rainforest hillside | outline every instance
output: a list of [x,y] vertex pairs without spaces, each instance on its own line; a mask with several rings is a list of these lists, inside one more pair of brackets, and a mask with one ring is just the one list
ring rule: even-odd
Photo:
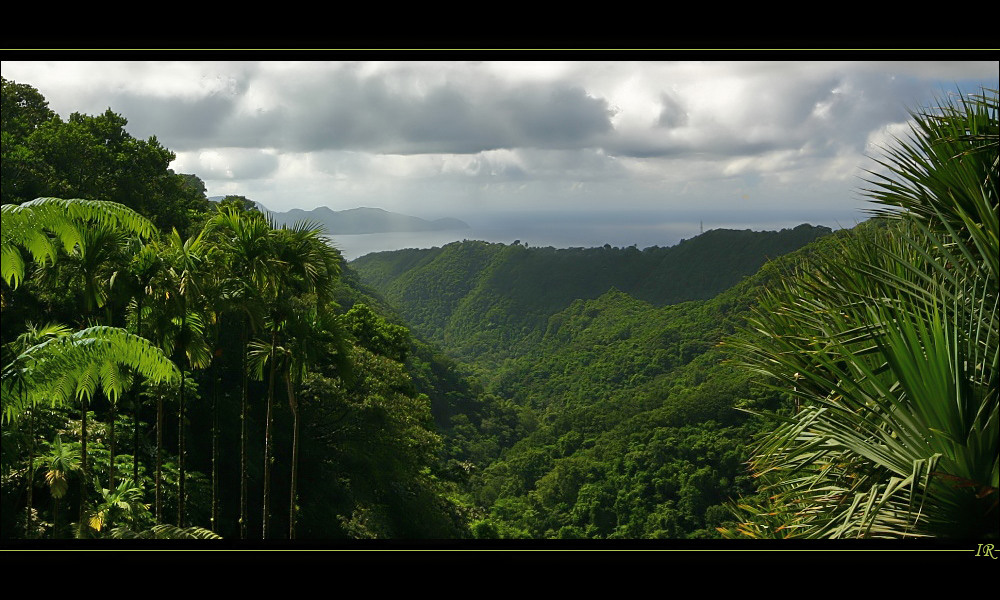
[[493,365],[540,342],[551,316],[577,300],[595,299],[613,288],[656,306],[710,298],[755,272],[769,259],[788,253],[830,232],[829,228],[804,225],[776,232],[712,230],[672,247],[629,248],[539,248],[472,241],[458,242],[439,248],[372,253],[352,261],[351,266],[367,284],[380,292],[420,334],[439,344],[456,358]]
[[[720,343],[743,327],[764,291],[780,283],[802,261],[831,253],[853,230],[823,237],[771,262],[749,277],[728,274],[739,283],[710,299],[657,305],[613,288],[591,299],[576,299],[544,320],[544,327],[498,364],[491,364],[495,354],[470,363],[484,392],[476,403],[436,417],[442,425],[450,474],[466,483],[469,500],[476,508],[473,533],[480,537],[567,538],[605,538],[609,539],[719,537],[718,528],[732,519],[727,506],[732,499],[756,494],[756,486],[746,469],[749,445],[771,423],[739,409],[788,411],[789,399],[753,385],[751,374],[730,364]],[[626,271],[642,252],[618,252],[618,267]],[[609,249],[565,252],[583,261]],[[536,287],[518,290],[524,298],[547,289],[538,281]],[[493,246],[468,242],[473,251]],[[722,251],[715,251],[720,264],[727,264]],[[459,251],[458,246],[424,253]],[[417,251],[382,254],[410,256]],[[433,279],[434,271],[427,266],[423,272]],[[746,240],[752,232],[735,232]],[[744,252],[738,245],[728,251]]]
[[448,362],[412,338],[381,301],[359,289],[336,251],[308,226],[276,227],[239,196],[212,204],[197,176],[175,174],[167,168],[174,155],[154,139],[136,139],[126,131],[127,120],[115,113],[59,117],[33,87],[3,80],[3,245],[2,539],[220,537],[230,540],[289,538],[447,538],[468,536],[466,509],[452,500],[454,484],[438,476],[441,441],[431,415],[431,404],[444,404],[469,391]]

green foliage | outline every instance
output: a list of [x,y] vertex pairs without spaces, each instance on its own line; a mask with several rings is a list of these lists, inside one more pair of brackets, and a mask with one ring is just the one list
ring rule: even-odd
[[66,495],[69,486],[68,479],[69,474],[80,469],[79,458],[79,450],[69,445],[63,445],[61,437],[57,435],[54,442],[49,448],[48,452],[43,451],[42,455],[38,457],[32,468],[40,467],[45,468],[44,479],[49,488],[52,497],[57,500],[62,498]]
[[[674,538],[802,536],[997,535],[997,310],[996,93],[917,117],[914,139],[883,162],[890,175],[872,174],[872,193],[891,217],[834,234],[806,225],[779,232],[711,231],[671,248],[533,248],[476,242],[368,255],[347,267],[313,224],[278,229],[244,197],[229,197],[209,214],[199,178],[168,172],[169,150],[127,135],[121,115],[57,117],[34,89],[3,80],[3,112],[3,535],[65,535],[68,507],[79,508],[83,535],[134,539],[239,537],[287,514],[289,538]],[[768,431],[753,462],[760,478],[745,471],[751,440]],[[732,521],[727,506],[741,496],[742,524]],[[30,326],[27,321],[76,323],[79,328]],[[777,384],[770,390],[753,385],[763,372]],[[131,449],[115,448],[115,437],[132,436]],[[178,419],[160,419],[157,411],[177,409]],[[736,354],[752,371],[724,362]],[[180,372],[157,345],[187,368]],[[162,523],[175,508],[179,525]],[[77,421],[77,402],[90,403]]]
[[441,439],[431,429],[430,405],[426,397],[416,394],[402,364],[359,347],[352,351],[355,374],[350,383],[313,374],[306,376],[300,396],[306,431],[303,440],[303,452],[316,458],[302,464],[302,494],[303,535],[310,537],[424,538],[461,536],[464,525],[458,508],[446,499],[446,486],[426,469],[435,462]]
[[403,250],[370,254],[351,262],[363,281],[377,290],[413,325],[414,331],[447,348],[453,357],[493,369],[507,358],[519,356],[540,341],[551,316],[579,300],[594,299],[614,288],[656,306],[712,297],[759,269],[769,257],[780,256],[830,232],[827,228],[804,225],[779,232],[711,231],[670,248],[653,247],[640,252],[634,248],[540,248],[466,241],[428,250]]
[[[4,506],[3,537],[28,531],[62,537],[78,508],[82,521],[72,526],[78,536],[124,538],[217,537],[201,526],[190,528],[154,523],[176,509],[179,517],[233,535],[236,504],[231,491],[240,483],[221,469],[235,457],[217,454],[211,438],[234,439],[240,416],[227,389],[240,386],[243,352],[253,347],[275,364],[275,376],[286,381],[267,396],[286,394],[297,432],[299,409],[295,394],[309,365],[353,390],[371,388],[361,403],[344,406],[359,439],[371,443],[339,472],[351,478],[352,500],[302,526],[312,537],[367,535],[365,527],[345,527],[355,514],[386,514],[395,524],[378,535],[441,537],[463,535],[464,523],[450,486],[430,472],[440,440],[432,432],[428,397],[418,394],[400,362],[411,353],[407,330],[364,306],[339,319],[332,299],[340,269],[340,254],[321,240],[318,229],[305,225],[275,230],[262,215],[231,202],[187,239],[176,229],[162,239],[153,223],[125,205],[97,200],[41,198],[3,208],[4,330],[3,364],[4,460]],[[316,464],[310,442],[296,460],[296,438],[286,439],[289,414],[274,403],[273,480],[292,484],[287,506],[275,496],[272,513],[288,507],[291,521],[313,502],[323,502],[321,480],[307,479],[296,488],[295,464]],[[127,326],[136,333],[112,326],[30,328],[21,316],[73,315],[82,322],[102,308],[104,321]],[[44,465],[53,494],[35,494],[34,506],[25,507],[24,488],[35,489],[34,464]],[[370,371],[366,356],[395,365],[379,379],[358,382],[349,376],[353,370]],[[133,417],[118,415],[122,398],[141,377],[146,389],[135,400]],[[85,419],[56,429],[81,397],[91,403]],[[82,442],[57,443],[53,461],[38,462],[48,446],[33,439],[80,437]],[[263,433],[259,409],[253,405],[245,416],[248,435]],[[175,386],[181,372],[157,346],[163,347],[186,367],[181,390]],[[341,321],[351,323],[358,349],[351,353]],[[248,469],[250,491],[259,484],[259,458]],[[177,407],[178,420],[157,419],[156,409]],[[221,323],[242,321],[249,338],[239,339],[239,328],[226,330]],[[133,454],[121,454],[122,436],[132,437]],[[317,412],[305,410],[303,426],[312,429]],[[434,368],[423,374],[430,387],[437,386]],[[207,432],[210,422],[212,435],[184,435],[183,430]],[[249,385],[250,397],[263,397],[262,389]],[[367,354],[361,347],[372,348],[386,357]],[[137,480],[122,477],[131,466]],[[215,469],[217,482],[202,474]],[[109,128],[124,124],[107,117]],[[154,484],[157,510],[151,511]],[[26,514],[32,523],[15,523]],[[291,446],[292,460],[282,451]]]
[[125,129],[128,120],[108,109],[104,114],[93,116],[74,113],[65,121],[50,110],[43,97],[32,87],[2,79],[3,113],[2,124],[2,189],[0,193],[3,204],[20,204],[33,198],[50,196],[110,201],[127,206],[145,215],[159,227],[186,229],[192,224],[193,213],[204,212],[209,207],[203,189],[191,185],[190,177],[175,174],[167,168],[175,156],[153,137],[147,140],[135,139]]
[[[830,231],[806,225],[776,233],[713,231],[672,248],[626,249],[605,248],[560,250],[468,241],[430,250],[406,250],[369,255],[351,263],[365,282],[380,290],[415,327],[457,359],[469,361],[483,390],[434,408],[443,433],[446,473],[466,485],[482,512],[471,532],[480,537],[604,538],[718,536],[714,529],[724,520],[727,499],[755,489],[744,472],[745,448],[760,423],[733,409],[737,406],[775,405],[777,398],[751,390],[747,376],[724,364],[716,345],[742,325],[761,288],[781,279],[776,268],[741,282],[769,257],[787,253]],[[673,460],[648,435],[667,435],[686,427],[681,439],[671,438],[683,455]],[[623,464],[622,455],[644,456],[651,443],[655,449],[651,459]],[[727,450],[718,458],[702,439],[711,439]]]
[[344,326],[359,342],[364,347],[375,354],[385,356],[399,362],[405,362],[410,343],[408,330],[404,327],[390,323],[380,317],[367,305],[358,303],[354,305],[344,316]]
[[91,397],[99,388],[114,399],[130,386],[131,378],[126,368],[133,369],[151,381],[176,380],[179,376],[178,368],[157,349],[144,339],[117,328],[96,326],[70,334],[61,335],[31,347],[16,356],[10,364],[3,365],[3,417],[6,422],[17,418],[31,406],[44,403],[54,406],[68,403],[79,397]]
[[101,201],[52,198],[40,198],[18,205],[3,204],[0,214],[2,221],[3,241],[0,250],[2,254],[2,275],[5,282],[16,288],[24,277],[26,265],[21,249],[28,251],[31,259],[43,265],[54,262],[60,247],[67,253],[77,252],[88,257],[93,254],[86,251],[95,245],[91,238],[96,234],[130,233],[147,239],[154,234],[155,228],[147,219],[123,205]]
[[112,530],[111,537],[115,539],[174,539],[197,540],[218,540],[223,538],[210,530],[198,526],[186,527],[179,527],[167,524],[153,526],[147,530],[137,531],[126,528],[116,528]]
[[870,193],[877,203],[902,210],[882,212],[892,222],[842,246],[835,258],[809,262],[762,306],[744,339],[733,343],[750,367],[800,399],[803,408],[762,440],[752,463],[756,473],[769,484],[770,507],[781,519],[757,520],[766,511],[748,504],[737,512],[746,520],[737,532],[760,537],[781,530],[784,535],[803,537],[884,537],[943,536],[975,539],[1000,535],[998,509],[998,316],[997,109],[997,91],[984,91],[981,95],[946,101],[940,109],[915,111],[912,137],[886,153],[887,175],[876,175]]

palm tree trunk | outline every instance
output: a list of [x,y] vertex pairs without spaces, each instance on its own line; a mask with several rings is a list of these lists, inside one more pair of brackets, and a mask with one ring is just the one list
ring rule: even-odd
[[[140,406],[141,402],[139,387],[140,383],[137,379],[134,383],[133,387],[131,391],[133,399],[133,464],[132,475],[134,484],[139,486],[139,439]],[[142,304],[141,299],[137,299],[137,320],[136,335],[141,337],[142,313]]]
[[183,368],[181,371],[181,385],[179,398],[178,421],[178,467],[179,471],[178,486],[177,515],[177,521],[178,527],[184,527],[185,495],[185,467],[184,463],[185,447],[184,425],[185,407],[185,372]]
[[[137,486],[139,482],[139,426],[140,404],[140,393],[137,387],[133,391],[133,460],[132,477]],[[138,381],[135,385],[138,386]]]
[[114,490],[116,483],[116,473],[115,458],[116,454],[115,437],[115,427],[117,402],[109,397],[110,411],[110,424],[108,433],[109,453],[109,490]]
[[297,517],[297,488],[298,466],[299,434],[299,415],[296,398],[294,392],[294,386],[290,376],[287,372],[285,378],[289,401],[290,408],[293,416],[293,426],[290,491],[289,516],[289,539],[295,539],[295,529]]
[[52,538],[57,540],[59,533],[59,523],[61,500],[58,498],[54,498],[53,503],[53,519]]
[[275,329],[272,333],[271,353],[270,357],[271,363],[265,425],[265,446],[264,469],[263,514],[262,540],[268,538],[270,519],[270,482],[272,455],[273,450],[272,445],[273,400],[274,394],[276,368],[274,357],[277,332]]
[[247,359],[247,324],[245,319],[242,334],[243,351],[241,358],[242,395],[241,400],[241,479],[240,512],[240,539],[247,539],[248,513],[248,386]]
[[33,486],[35,468],[34,467],[34,453],[33,410],[27,410],[27,414],[29,441],[29,450],[27,480],[26,516],[25,525],[25,537],[30,539],[32,537],[30,533],[32,520]]
[[87,500],[88,500],[88,484],[89,476],[87,446],[87,422],[88,402],[86,396],[81,399],[82,405],[81,436],[81,476],[80,499],[78,529],[78,533],[83,534],[86,525],[85,521]]
[[218,439],[219,435],[218,430],[218,379],[217,366],[213,360],[212,372],[213,370],[212,413],[212,447],[211,452],[212,474],[212,502],[210,520],[210,529],[217,532],[217,524],[219,504],[218,491],[219,493],[218,468]]
[[157,524],[163,524],[162,513],[162,456],[163,438],[164,420],[163,401],[162,397],[158,395],[157,400],[157,419],[156,464],[155,487],[155,515]]

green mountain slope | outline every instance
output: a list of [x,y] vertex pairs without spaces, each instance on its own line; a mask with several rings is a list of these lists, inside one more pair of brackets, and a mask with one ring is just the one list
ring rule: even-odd
[[508,357],[520,355],[542,339],[549,317],[579,299],[594,299],[614,288],[657,306],[712,297],[756,271],[770,258],[777,257],[831,232],[828,228],[802,225],[777,232],[714,230],[669,248],[588,248],[554,249],[469,241],[423,250],[403,250],[370,254],[350,263],[364,282],[380,292],[417,331],[459,359],[495,366]]
[[487,398],[503,398],[500,407],[477,423],[457,417],[445,440],[456,461],[466,460],[480,467],[469,476],[470,492],[483,511],[473,530],[481,537],[584,538],[718,538],[716,528],[730,519],[727,501],[755,494],[755,484],[746,471],[747,447],[770,423],[736,408],[787,410],[787,398],[754,386],[752,374],[728,364],[722,340],[739,330],[762,291],[779,283],[791,265],[813,254],[828,252],[848,230],[818,241],[766,265],[760,271],[712,299],[657,306],[616,290],[591,300],[580,300],[549,318],[544,335],[535,347],[482,376]]

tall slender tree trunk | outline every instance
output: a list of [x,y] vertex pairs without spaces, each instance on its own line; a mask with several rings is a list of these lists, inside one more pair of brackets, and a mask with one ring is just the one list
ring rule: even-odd
[[[141,402],[139,377],[134,382],[131,390],[133,401],[133,460],[132,477],[135,485],[139,485],[139,456],[140,444],[139,427]],[[137,300],[138,309],[136,335],[142,337],[141,329],[142,321],[142,304],[141,300]]]
[[[181,370],[181,378],[178,415],[178,468],[179,472],[178,483],[177,516],[177,527],[184,527],[186,503],[186,467],[185,463],[186,445],[185,427],[186,407],[185,401],[186,397],[186,371],[182,365]],[[185,340],[185,334],[187,323],[187,314],[186,303],[182,296],[181,309],[181,340]],[[190,367],[190,362],[187,357],[187,348],[182,346],[178,363]]]
[[242,393],[241,402],[241,455],[240,459],[241,465],[240,518],[240,539],[247,539],[248,533],[248,411],[248,397],[247,348],[247,325],[245,321],[242,333],[242,343],[243,349],[241,360]]
[[29,441],[29,450],[27,480],[26,515],[25,524],[25,537],[30,539],[32,537],[31,532],[32,520],[33,490],[33,486],[35,470],[34,463],[34,449],[33,410],[27,410],[27,414]]
[[79,537],[83,537],[83,535],[86,531],[86,508],[88,500],[89,475],[87,446],[88,442],[87,429],[88,398],[85,396],[81,399],[82,407],[81,434],[81,478],[80,495],[79,518],[77,529]]
[[297,401],[294,392],[294,385],[290,376],[286,374],[285,378],[290,407],[293,418],[292,452],[291,465],[290,500],[289,505],[289,539],[295,539],[295,530],[297,518],[297,488],[298,466],[299,434],[299,415]]
[[53,519],[52,538],[56,540],[59,536],[60,527],[59,527],[61,511],[60,512],[61,504],[61,498],[53,498]]
[[156,464],[155,487],[155,515],[157,524],[163,524],[162,509],[162,456],[163,438],[164,420],[163,401],[162,397],[158,395],[157,400],[157,417]]
[[114,490],[116,485],[116,467],[115,462],[116,450],[115,425],[117,414],[116,415],[117,402],[109,398],[109,402],[110,414],[109,413],[110,422],[108,435],[109,451],[109,490]]
[[271,353],[270,357],[271,361],[265,425],[265,446],[264,469],[263,516],[262,539],[268,539],[270,521],[270,487],[271,465],[273,458],[272,437],[273,403],[276,369],[274,355],[276,344],[277,330],[272,331]]
[[184,527],[185,497],[185,437],[184,432],[185,410],[185,372],[183,368],[181,370],[181,385],[179,399],[178,422],[178,467],[179,471],[178,486],[177,515],[177,523],[178,527]]
[[139,449],[140,451],[139,436],[140,398],[140,392],[138,389],[139,382],[134,383],[136,387],[133,391],[133,454],[132,477],[137,486],[139,483]]
[[217,367],[213,356],[212,373],[213,386],[212,395],[212,404],[211,408],[212,416],[212,442],[211,453],[212,475],[212,501],[210,519],[210,529],[217,532],[217,522],[219,506],[219,501],[218,494],[219,490],[218,463],[218,439],[219,435],[218,400],[218,378]]

